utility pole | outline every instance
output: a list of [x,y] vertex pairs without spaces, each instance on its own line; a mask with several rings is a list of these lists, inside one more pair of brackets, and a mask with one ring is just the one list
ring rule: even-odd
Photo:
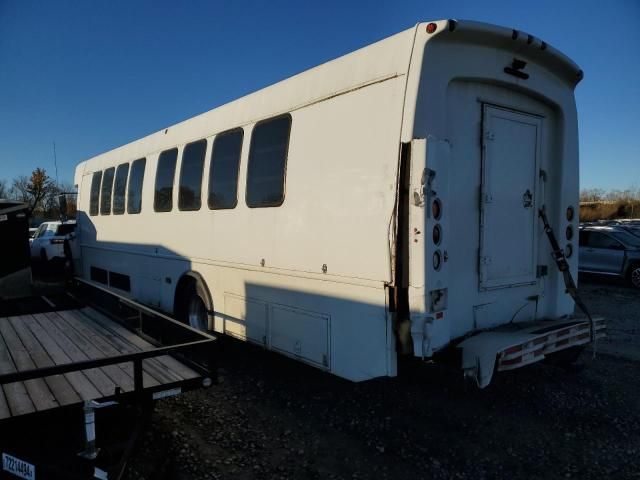
[[55,141],[53,141],[53,149],[54,161],[56,180],[56,188],[58,188],[58,170],[57,165],[56,146]]

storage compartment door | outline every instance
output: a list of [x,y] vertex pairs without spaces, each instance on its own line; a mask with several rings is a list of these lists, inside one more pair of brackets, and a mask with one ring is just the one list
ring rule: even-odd
[[542,118],[485,104],[483,108],[481,209],[479,261],[480,290],[503,288],[535,283],[537,250],[536,232],[537,210],[537,177],[542,127]]
[[295,308],[278,305],[272,305],[270,344],[272,349],[297,358],[325,369],[330,369],[330,345],[329,316],[314,313]]

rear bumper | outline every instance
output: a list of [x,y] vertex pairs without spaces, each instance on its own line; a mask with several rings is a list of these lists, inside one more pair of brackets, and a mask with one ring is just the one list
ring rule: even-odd
[[604,318],[594,318],[594,331],[592,336],[590,320],[584,318],[572,318],[572,319],[541,321],[530,323],[505,326],[475,335],[461,342],[458,346],[462,351],[462,365],[466,376],[474,378],[480,388],[486,387],[490,382],[494,371],[508,371],[534,363],[543,359],[548,355],[573,347],[585,345],[591,342],[592,338],[597,340],[605,336],[606,325]]
[[[540,328],[539,324],[522,332],[530,337],[524,342],[517,343],[501,351],[498,356],[496,370],[501,371],[510,370],[533,363],[543,358],[547,355],[576,346],[586,345],[591,342],[591,326],[588,319],[581,318],[571,322],[561,321],[549,322],[553,324]],[[595,330],[595,339],[604,338],[606,326],[604,318],[594,318]]]

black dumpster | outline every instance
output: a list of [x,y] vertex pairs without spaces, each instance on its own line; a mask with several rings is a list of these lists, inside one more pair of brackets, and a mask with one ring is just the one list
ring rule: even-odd
[[21,202],[0,200],[0,243],[2,247],[0,251],[0,300],[30,295],[31,283],[30,252],[28,214],[28,205]]

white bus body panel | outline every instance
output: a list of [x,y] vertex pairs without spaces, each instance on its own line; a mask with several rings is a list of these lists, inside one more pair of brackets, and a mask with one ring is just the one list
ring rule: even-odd
[[[511,30],[470,22],[440,22],[434,35],[426,33],[426,23],[84,162],[75,169],[79,193],[78,236],[82,252],[81,275],[90,279],[92,266],[131,277],[131,297],[169,312],[173,311],[177,281],[187,272],[197,272],[204,280],[214,302],[210,328],[262,345],[354,381],[397,373],[393,309],[388,300],[388,286],[407,288],[414,355],[429,356],[469,333],[516,320],[560,317],[574,309],[552,264],[535,211],[544,204],[557,231],[565,231],[565,207],[577,204],[577,134],[573,94],[575,65],[550,47],[542,51],[539,40],[511,39]],[[289,112],[292,119],[286,174],[285,203],[273,208],[248,208],[244,199],[250,140],[255,122]],[[172,212],[154,213],[153,201],[157,159],[162,150],[179,148],[173,192],[177,199],[182,151],[186,142],[208,139],[202,187],[203,205],[199,211],[178,211],[175,199]],[[146,157],[141,214],[89,216],[89,191],[93,172]],[[212,144],[216,134],[238,126],[244,129],[236,209],[209,211],[206,202]],[[402,141],[411,145],[410,194],[407,231],[397,232],[399,155]],[[522,148],[498,142],[484,155],[480,139],[483,121],[496,123],[504,116],[509,121],[494,128],[500,140],[503,131],[522,137]],[[408,238],[409,284],[394,285],[396,241],[405,234]],[[503,73],[515,55],[528,61],[529,80],[521,80]],[[442,219],[433,219],[429,202],[436,197],[443,203]],[[492,188],[494,204],[480,205],[481,188]],[[443,231],[440,245],[433,245],[431,232],[437,223]],[[509,155],[526,156],[522,169],[509,162]],[[426,170],[435,172],[427,193],[423,184]],[[546,263],[550,275],[538,279],[537,266]],[[491,266],[479,269],[479,256],[491,257]],[[443,260],[437,271],[432,265],[436,249]],[[532,204],[523,208],[523,197],[529,189]],[[504,227],[517,225],[517,230],[504,233]],[[575,272],[576,256],[569,260]]]
[[[574,305],[555,266],[537,211],[544,206],[562,245],[576,241],[566,241],[563,235],[568,224],[577,232],[577,217],[570,222],[564,217],[567,207],[577,208],[578,179],[577,124],[573,91],[582,74],[567,58],[562,68],[558,63],[563,57],[533,37],[503,29],[473,22],[462,22],[449,38],[443,34],[419,47],[420,30],[417,36],[407,92],[415,91],[415,109],[405,109],[405,138],[427,138],[427,144],[434,142],[449,144],[449,150],[427,148],[425,165],[435,173],[432,187],[443,204],[443,224],[448,232],[440,249],[445,262],[439,271],[433,271],[432,255],[436,248],[427,241],[425,257],[426,287],[409,288],[414,350],[417,355],[428,355],[471,333],[513,322],[560,318],[573,313]],[[418,225],[410,224],[410,232],[429,224],[430,204],[419,208],[411,203],[412,219],[421,219]],[[526,60],[528,79],[521,79],[503,72],[515,58]],[[577,272],[576,254],[568,259],[573,274]],[[548,274],[537,276],[538,265],[547,269]],[[424,238],[429,239],[432,231],[427,227]],[[441,301],[436,307],[432,305],[434,296]],[[448,185],[442,185],[443,178],[448,178]]]

